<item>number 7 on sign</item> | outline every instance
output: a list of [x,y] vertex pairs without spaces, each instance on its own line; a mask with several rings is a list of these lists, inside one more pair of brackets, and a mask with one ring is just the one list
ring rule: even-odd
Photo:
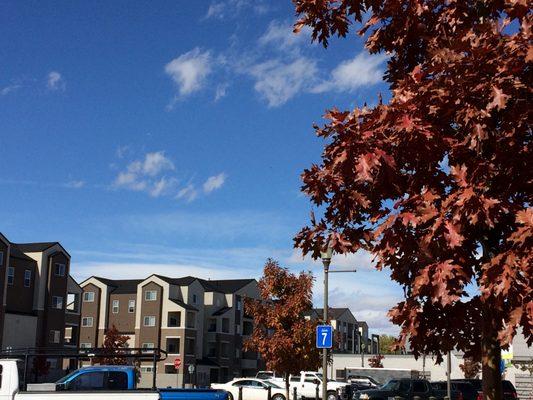
[[331,326],[329,325],[319,325],[316,329],[316,347],[321,349],[326,348],[331,348],[332,346],[332,339],[333,331]]
[[322,346],[326,346],[326,342],[328,334],[328,332],[327,331],[323,331],[321,332],[322,336]]

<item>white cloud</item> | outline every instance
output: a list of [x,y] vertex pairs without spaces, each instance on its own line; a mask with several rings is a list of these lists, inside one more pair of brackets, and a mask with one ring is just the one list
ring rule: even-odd
[[145,154],[144,159],[134,161],[128,164],[125,170],[120,172],[116,178],[114,184],[115,187],[125,188],[136,191],[147,191],[153,197],[158,197],[166,193],[176,185],[177,181],[175,178],[160,176],[163,172],[176,170],[171,160],[167,158],[163,152],[159,151]]
[[85,182],[82,180],[73,180],[69,182],[68,182],[65,186],[69,188],[75,188],[75,189],[84,187],[85,186]]
[[305,57],[299,57],[289,63],[285,63],[277,59],[264,62],[253,66],[249,69],[249,73],[255,80],[254,88],[259,93],[267,100],[269,107],[276,107],[284,104],[300,92],[304,90],[308,89],[309,85],[316,81],[316,76],[318,73],[316,62]]
[[186,96],[201,89],[205,83],[206,79],[211,72],[212,68],[212,60],[209,51],[203,52],[197,47],[192,50],[179,56],[165,65],[165,73],[171,77],[178,87],[180,97]]
[[187,201],[187,202],[191,202],[195,200],[197,198],[198,194],[198,193],[194,185],[191,183],[179,190],[176,196],[177,199],[183,199]]
[[54,91],[57,90],[64,90],[66,85],[64,80],[62,76],[59,72],[55,71],[52,71],[48,74],[47,79],[47,88]]
[[217,101],[226,96],[227,93],[227,89],[229,85],[228,83],[224,83],[217,85],[217,86],[215,94],[215,101]]
[[269,45],[274,46],[278,49],[289,50],[294,51],[296,47],[302,44],[306,41],[310,42],[310,28],[305,28],[296,35],[293,31],[293,25],[289,22],[284,22],[276,20],[270,21],[270,23],[265,33],[259,38],[258,43],[263,46]]
[[207,12],[203,19],[211,19],[209,18],[217,19],[234,18],[242,12],[250,12],[261,15],[268,12],[269,8],[264,0],[221,0],[212,2],[208,8]]
[[3,96],[4,96],[21,88],[21,85],[19,84],[11,84],[5,87],[0,90],[0,95]]
[[312,88],[311,92],[316,93],[321,93],[329,91],[344,92],[349,92],[365,86],[370,86],[382,82],[383,78],[382,63],[387,57],[384,55],[370,55],[364,50],[351,59],[342,62],[332,71],[329,79],[320,83]]
[[205,182],[203,185],[203,189],[206,194],[210,193],[215,190],[217,190],[221,188],[225,182],[227,176],[224,172],[214,176],[209,177]]

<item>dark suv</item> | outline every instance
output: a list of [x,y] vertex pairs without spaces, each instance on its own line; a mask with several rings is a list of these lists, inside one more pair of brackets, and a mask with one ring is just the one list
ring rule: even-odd
[[[461,392],[464,400],[477,400],[478,392],[471,383],[464,381],[451,381],[451,387],[452,391],[457,391]],[[435,382],[431,382],[432,389],[442,392],[447,392],[447,381],[437,381]]]
[[[502,380],[502,400],[517,400],[518,398],[516,390],[514,386],[511,382],[507,380]],[[452,382],[467,382],[471,384],[477,392],[477,400],[483,400],[482,387],[482,381],[479,379],[453,379]]]

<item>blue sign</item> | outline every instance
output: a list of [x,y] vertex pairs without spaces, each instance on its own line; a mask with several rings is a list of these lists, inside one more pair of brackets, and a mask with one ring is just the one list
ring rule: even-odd
[[319,325],[316,329],[316,347],[320,349],[327,349],[332,348],[333,342],[333,331],[332,326],[328,325]]

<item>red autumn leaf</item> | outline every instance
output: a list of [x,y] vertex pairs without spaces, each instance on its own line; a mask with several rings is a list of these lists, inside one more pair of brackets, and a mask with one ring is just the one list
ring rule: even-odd
[[503,93],[502,90],[496,87],[493,87],[493,97],[492,101],[488,104],[487,109],[489,111],[495,108],[499,110],[505,108],[507,100],[509,96]]
[[458,228],[457,226],[453,225],[450,221],[446,221],[445,226],[448,233],[445,236],[448,242],[448,245],[452,248],[457,247],[461,245],[464,239],[464,237],[459,233]]

